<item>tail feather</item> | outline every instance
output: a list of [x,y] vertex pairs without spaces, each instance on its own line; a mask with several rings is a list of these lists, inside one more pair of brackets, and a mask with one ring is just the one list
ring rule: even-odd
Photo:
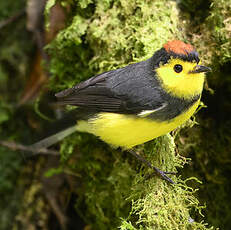
[[47,127],[46,128],[46,135],[49,137],[46,137],[40,141],[33,144],[29,147],[36,149],[37,150],[47,148],[63,139],[78,130],[77,125],[78,127],[78,120],[86,120],[88,119],[95,114],[94,112],[85,110],[86,109],[79,109],[71,111],[64,115],[64,117],[59,120],[58,120]]
[[57,133],[46,138],[41,140],[42,141],[36,142],[37,143],[31,145],[30,147],[37,150],[47,148],[56,143],[62,140],[63,139],[76,131],[77,131],[76,126],[77,125],[75,125],[68,128]]

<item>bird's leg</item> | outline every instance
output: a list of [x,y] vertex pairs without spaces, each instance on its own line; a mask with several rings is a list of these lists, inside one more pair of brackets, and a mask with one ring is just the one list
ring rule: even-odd
[[[134,150],[130,149],[129,150],[125,150],[134,156],[140,161],[145,164],[150,168],[154,169],[155,172],[153,173],[159,176],[163,179],[173,184],[174,184],[176,183],[165,174],[170,174],[174,175],[177,173],[173,172],[166,172],[159,169],[154,166],[152,166],[152,164],[144,158],[135,152]],[[153,175],[152,173],[150,176],[149,174],[149,177]]]

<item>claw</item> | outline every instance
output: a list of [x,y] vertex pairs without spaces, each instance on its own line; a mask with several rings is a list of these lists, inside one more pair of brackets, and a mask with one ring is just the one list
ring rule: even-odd
[[171,183],[171,184],[175,184],[176,183],[165,174],[174,174],[172,173],[176,174],[177,173],[171,172],[166,172],[162,171],[159,169],[155,167],[153,167],[157,174],[163,179]]
[[178,172],[174,172],[162,171],[166,174],[176,175],[177,173]]
[[150,168],[154,169],[155,171],[155,172],[147,176],[145,179],[149,179],[150,178],[155,174],[159,176],[163,179],[167,181],[172,184],[174,184],[176,183],[165,174],[175,175],[177,173],[175,172],[169,172],[163,171],[153,166],[152,165],[151,163],[141,156],[134,151],[132,150],[126,150],[134,156],[139,160],[145,164]]

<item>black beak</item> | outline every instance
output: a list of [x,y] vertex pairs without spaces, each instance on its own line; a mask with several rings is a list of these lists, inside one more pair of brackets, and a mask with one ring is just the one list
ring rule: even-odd
[[204,66],[200,65],[196,65],[193,71],[190,71],[190,73],[199,73],[211,71],[211,68],[209,67]]

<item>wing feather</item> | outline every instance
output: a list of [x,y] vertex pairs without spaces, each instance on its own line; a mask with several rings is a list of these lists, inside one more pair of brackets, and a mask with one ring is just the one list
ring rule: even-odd
[[123,68],[103,73],[78,84],[71,88],[60,92],[55,95],[58,99],[58,103],[62,105],[72,105],[80,107],[78,108],[88,109],[97,112],[109,112],[133,114],[138,114],[145,110],[158,110],[163,104],[157,83],[155,79],[152,75],[154,74],[152,68],[148,64],[148,62],[140,62]]

